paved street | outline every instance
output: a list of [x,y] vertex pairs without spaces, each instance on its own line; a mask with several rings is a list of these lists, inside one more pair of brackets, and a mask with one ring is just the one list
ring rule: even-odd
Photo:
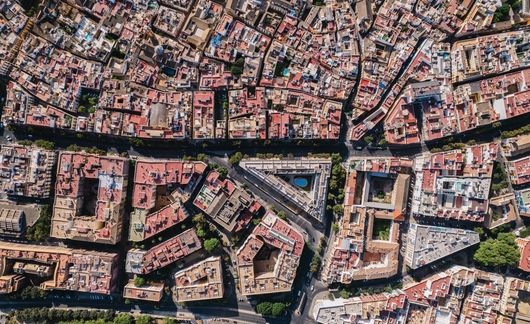
[[[125,312],[184,318],[192,315],[208,324],[224,317],[234,323],[317,323],[311,316],[314,301],[330,293],[319,272],[310,273],[310,258],[322,239],[327,244],[321,256],[323,265],[331,253],[336,234],[331,229],[331,218],[320,222],[306,214],[286,197],[239,167],[230,165],[229,158],[235,151],[253,157],[260,153],[297,157],[321,153],[339,153],[345,168],[355,158],[414,157],[435,148],[447,150],[448,144],[498,141],[502,130],[512,130],[528,123],[527,77],[514,77],[514,84],[491,78],[529,69],[527,2],[519,9],[509,1],[469,1],[456,7],[439,2],[357,1],[330,3],[323,1],[238,1],[151,1],[119,6],[113,1],[85,1],[66,3],[31,1],[34,8],[22,8],[20,17],[7,1],[1,14],[3,35],[0,68],[0,115],[5,99],[9,97],[2,121],[16,123],[17,127],[0,124],[0,145],[30,140],[49,140],[61,151],[72,145],[96,148],[134,160],[144,158],[173,159],[206,155],[206,161],[227,168],[229,177],[247,188],[268,208],[284,212],[290,224],[304,235],[308,249],[304,249],[298,265],[285,255],[293,253],[285,243],[289,230],[278,232],[259,246],[251,240],[239,257],[253,266],[255,271],[241,272],[242,290],[249,289],[253,278],[256,293],[279,291],[265,286],[278,286],[278,279],[294,282],[291,293],[245,297],[238,292],[235,251],[240,247],[231,238],[244,239],[244,232],[219,234],[225,246],[212,252],[223,256],[223,299],[175,305],[166,293],[159,304],[124,300],[119,289],[111,296],[52,290],[44,300],[16,300],[0,295],[1,312],[32,307],[110,309]],[[44,181],[58,194],[36,202],[54,204],[52,231],[76,231],[78,236],[92,228],[72,226],[77,216],[97,214],[95,224],[101,224],[100,212],[119,216],[112,226],[143,228],[146,234],[175,215],[199,211],[193,205],[194,196],[176,209],[160,209],[176,199],[175,188],[185,183],[169,183],[165,189],[155,180],[150,192],[140,181],[106,184],[100,191],[83,188],[105,179],[116,179],[115,167],[89,180],[78,166],[85,163],[62,161],[59,167],[51,162]],[[392,283],[415,275],[403,262],[408,226],[413,223],[469,228],[471,224],[432,217],[414,219],[410,213],[413,190],[410,186],[408,209],[394,211],[403,201],[391,198],[395,217],[405,213],[398,233],[389,227],[384,238],[372,212],[381,205],[359,203],[363,209],[351,209],[351,237],[363,234],[363,240],[338,240],[343,249],[342,264],[382,276],[376,263],[382,263],[394,273],[392,278],[356,280],[349,288]],[[118,252],[122,264],[132,243],[123,238],[104,246],[70,237],[70,240],[51,239],[37,243]],[[214,232],[219,229],[213,221],[240,213],[247,197],[233,195],[223,207],[217,208],[219,186],[212,195],[207,188],[200,195],[215,197],[209,203],[217,213],[205,212]],[[255,311],[256,302],[282,298],[291,305],[284,318],[264,318]],[[374,204],[386,199],[388,189],[366,180],[362,190],[361,172],[353,188],[335,196],[381,196]],[[176,226],[169,225],[140,243],[143,247],[161,243],[192,224],[189,216]],[[377,247],[370,251],[370,240],[390,240],[394,249],[396,235],[400,245],[399,270],[393,270],[394,258]],[[165,269],[146,275],[145,280],[170,282],[178,263],[165,263]],[[205,249],[179,260],[178,267],[187,267],[210,254]],[[459,51],[457,42],[508,31],[515,31],[495,40],[468,42]],[[118,190],[120,197],[128,197],[126,210],[107,208]],[[4,181],[11,182],[19,172],[19,167],[6,167]],[[105,208],[101,199],[89,199],[92,190],[108,194]],[[120,285],[132,277],[120,263]],[[281,259],[269,244],[276,240],[282,251]],[[161,169],[152,168],[149,177],[161,179]],[[28,242],[20,229],[19,236],[4,241]],[[9,188],[0,193],[0,201],[16,191]],[[485,93],[487,79],[499,89]],[[40,217],[26,212],[28,226]],[[510,19],[496,17],[508,6]],[[60,198],[61,191],[72,192],[78,190],[71,198]],[[460,202],[463,198],[447,193],[448,200]],[[523,229],[523,220],[518,216],[515,228]],[[55,169],[64,169],[67,174],[54,176]],[[142,194],[156,202],[143,204]],[[340,224],[343,212],[333,209]],[[322,197],[326,191],[324,183],[318,190]],[[63,204],[75,206],[62,213]],[[200,298],[212,298],[202,289]],[[507,161],[503,156],[498,160],[507,168]],[[94,213],[83,205],[96,205]],[[416,194],[427,188],[417,185]],[[31,284],[39,285],[40,281],[32,277]],[[430,265],[421,271],[433,271]],[[306,306],[298,308],[302,298]],[[272,269],[276,278],[269,280]]]
[[[232,167],[226,158],[236,150],[207,150],[202,151],[208,155],[209,160],[227,168],[230,176],[237,181],[246,185],[263,201],[268,205],[284,211],[289,219],[306,237],[306,241],[316,249],[320,238],[325,235],[325,227],[312,222],[286,206],[282,197],[264,187],[260,186],[241,170]],[[223,317],[251,323],[263,323],[272,321],[266,320],[255,313],[251,305],[247,302],[238,302],[236,307],[221,307],[195,306],[188,309],[178,309],[178,311],[191,312],[204,319],[211,319]],[[342,152],[344,158],[403,156],[410,156],[427,150],[426,146],[396,150],[369,150],[365,147],[357,147],[347,141],[328,148],[329,150]],[[184,155],[195,155],[198,151],[188,148],[178,148],[174,149],[149,147],[139,148],[134,148],[126,143],[122,145],[111,145],[108,151],[121,152],[126,151],[130,156],[135,157],[178,158]],[[304,283],[302,289],[307,295],[305,306],[301,317],[293,313],[291,322],[298,324],[315,322],[310,318],[311,305],[315,297],[327,295],[327,287],[320,281],[313,278],[309,284]],[[118,305],[112,306],[107,303],[101,303],[96,306],[101,308],[112,307],[124,312],[139,308],[143,313],[164,316],[174,316],[177,312],[177,308],[165,306],[156,309],[151,305],[134,306]],[[74,142],[81,146],[101,146],[105,144],[83,139],[77,141],[70,137],[57,137],[55,141],[57,148],[65,148]],[[15,140],[15,134],[5,129],[0,139],[0,143],[7,143]],[[17,308],[30,307],[27,305],[44,305],[40,302],[11,302],[10,308]],[[299,147],[294,156],[302,156],[314,150],[309,147]],[[80,301],[75,302],[61,303],[70,306],[90,306],[85,302]],[[241,151],[251,155],[258,150],[251,148],[242,148]],[[273,148],[272,152],[287,154],[285,149]],[[332,243],[332,239],[327,239],[328,247]],[[294,307],[299,305],[297,300]],[[7,140],[8,135],[11,140]]]
[[61,300],[56,302],[45,300],[47,301],[1,301],[0,311],[9,312],[13,310],[35,307],[52,307],[65,309],[78,308],[86,308],[103,310],[107,309],[111,309],[122,312],[139,312],[143,314],[155,315],[156,316],[183,317],[192,313],[198,318],[203,319],[226,317],[250,323],[266,323],[265,319],[255,313],[249,304],[243,305],[238,305],[238,308],[223,307],[217,306],[196,306],[187,308],[163,305],[158,306],[148,305],[140,305],[133,303],[130,305],[94,300],[75,301]]

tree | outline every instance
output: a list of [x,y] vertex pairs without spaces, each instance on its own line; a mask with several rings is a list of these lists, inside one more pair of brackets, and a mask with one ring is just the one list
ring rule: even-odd
[[493,171],[491,184],[490,191],[490,196],[493,196],[494,193],[497,194],[501,193],[503,190],[509,187],[509,182],[508,177],[502,164],[498,162],[495,162],[493,167]]
[[328,244],[327,243],[326,237],[322,236],[319,241],[319,245],[323,247],[324,247]]
[[27,286],[23,290],[22,289],[18,295],[22,300],[29,299],[42,299],[46,298],[47,294],[47,291],[41,289],[35,286]]
[[215,238],[211,238],[204,241],[204,247],[206,251],[210,253],[218,249],[220,245],[220,243],[219,239]]
[[520,236],[524,238],[528,237],[529,235],[530,237],[530,227],[525,227],[524,229],[520,231]]
[[39,241],[43,241],[48,239],[50,231],[51,217],[51,213],[49,205],[44,205],[41,209],[40,213],[39,218],[35,224],[26,230],[26,237],[28,240]]
[[23,146],[29,146],[33,145],[33,142],[29,140],[20,140],[22,141],[18,141],[18,145],[19,144]]
[[202,225],[206,223],[206,221],[203,213],[199,213],[195,215],[194,215],[192,219],[192,222],[197,225],[197,224],[201,224]]
[[310,264],[310,272],[315,273],[316,273],[319,271],[321,263],[321,258],[317,255],[319,254],[314,254],[312,258],[312,260]]
[[53,150],[55,148],[55,144],[53,142],[45,140],[39,139],[35,141],[35,144],[37,147],[49,150]]
[[245,63],[245,59],[244,57],[240,57],[235,61],[235,65],[238,66],[243,67]]
[[108,322],[112,321],[112,320],[115,316],[115,310],[109,309],[104,312],[101,317],[102,318],[106,321]]
[[244,68],[239,66],[233,65],[232,65],[230,69],[231,73],[235,76],[238,77],[242,74],[243,74]]
[[338,205],[333,206],[333,213],[336,215],[341,215],[343,213],[343,209],[344,210],[342,205],[338,204]]
[[132,324],[134,323],[134,319],[130,314],[124,313],[119,313],[119,314],[115,316],[113,320],[113,324]]
[[163,324],[177,324],[177,320],[176,320],[172,318],[166,318],[163,320]]
[[505,3],[495,11],[493,19],[493,23],[496,23],[507,20],[509,17],[509,13],[510,7],[509,5]]
[[256,311],[260,314],[266,316],[270,315],[272,314],[273,304],[270,302],[260,302],[256,307]]
[[229,159],[229,163],[232,165],[238,165],[241,160],[242,160],[243,156],[241,152],[235,152]]
[[112,323],[112,319],[114,318],[114,311],[81,310],[61,309],[35,308],[25,308],[27,309],[17,311],[11,314],[19,321],[46,323],[68,323],[91,324],[107,324]]
[[85,320],[89,320],[91,319],[91,315],[88,310],[84,309],[85,310],[81,310],[80,315],[80,319]]
[[196,233],[199,238],[203,238],[206,237],[207,234],[205,230],[201,227],[196,230]]
[[225,179],[227,176],[229,172],[225,167],[219,167],[217,170],[219,174],[221,179]]
[[139,315],[135,320],[135,324],[148,324],[152,323],[152,318],[148,315]]
[[279,211],[277,214],[277,215],[280,219],[285,220],[287,219],[286,214],[284,211]]
[[511,231],[511,225],[507,223],[505,223],[490,230],[490,233],[493,238],[498,238],[499,233],[506,233]]
[[140,287],[144,286],[146,282],[145,278],[138,276],[137,275],[134,279],[134,284],[136,287]]
[[341,298],[346,299],[350,297],[351,295],[352,294],[348,291],[344,289],[340,290],[339,294]]
[[334,233],[338,233],[340,229],[340,227],[337,223],[333,223],[332,225],[332,229]]
[[135,137],[131,137],[130,139],[129,137],[129,141],[132,146],[139,147],[144,147],[145,145],[144,141],[140,138]]
[[373,141],[373,136],[369,135],[367,135],[362,139],[364,140],[366,144],[371,144]]
[[513,234],[509,233],[499,233],[496,239],[489,239],[480,243],[479,249],[475,253],[473,257],[474,261],[482,265],[495,267],[514,266],[519,262],[520,256],[519,250]]
[[95,106],[97,103],[97,98],[93,97],[89,97],[88,99],[88,103],[92,106]]
[[86,153],[91,154],[99,155],[101,156],[105,156],[107,152],[107,151],[98,148],[94,146],[87,148],[84,149]]
[[286,306],[285,304],[280,302],[277,302],[272,305],[272,309],[271,314],[276,317],[283,315],[285,312]]
[[79,146],[75,144],[71,144],[66,147],[66,150],[69,151],[77,152],[81,151],[81,147],[79,147]]

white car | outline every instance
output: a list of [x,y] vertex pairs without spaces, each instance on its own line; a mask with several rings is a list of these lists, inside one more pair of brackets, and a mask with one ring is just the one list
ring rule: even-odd
[[12,139],[12,138],[9,134],[7,137],[6,135],[6,139],[9,141],[13,140]]

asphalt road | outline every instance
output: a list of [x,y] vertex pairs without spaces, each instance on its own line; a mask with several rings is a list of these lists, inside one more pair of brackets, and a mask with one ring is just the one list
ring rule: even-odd
[[38,307],[50,307],[67,309],[78,308],[86,308],[103,310],[112,309],[121,312],[126,312],[146,314],[157,316],[175,317],[180,318],[191,313],[199,319],[208,319],[224,317],[239,321],[251,323],[266,323],[267,321],[261,316],[255,313],[250,305],[235,308],[216,306],[203,306],[181,307],[162,305],[156,307],[152,305],[141,305],[133,303],[129,305],[125,305],[121,303],[109,303],[108,301],[92,300],[66,300],[62,299],[59,301],[40,300],[30,301],[17,301],[1,300],[0,310],[7,312],[19,309]]
[[258,185],[258,181],[252,181],[251,176],[245,173],[241,169],[232,167],[228,162],[228,159],[223,157],[211,157],[210,160],[222,166],[226,167],[229,171],[229,176],[239,182],[245,184],[262,200],[269,205],[274,206],[276,209],[285,211],[287,217],[290,221],[298,226],[302,231],[306,237],[306,241],[318,244],[318,242],[323,233],[315,228],[312,223],[285,205],[284,198],[266,187]]
[[[61,300],[55,304],[68,305],[64,307],[75,307],[110,308],[122,311],[139,310],[143,313],[161,316],[175,316],[178,311],[191,312],[203,319],[225,317],[230,319],[254,323],[274,323],[274,320],[264,318],[255,313],[251,305],[247,302],[238,302],[227,307],[205,306],[195,306],[188,308],[162,306],[158,308],[148,305],[131,304],[135,306],[120,304],[110,304],[106,302],[67,301]],[[203,152],[209,155],[209,160],[227,168],[230,176],[237,181],[245,184],[265,203],[285,212],[288,218],[306,237],[306,241],[315,248],[319,244],[320,237],[325,236],[325,228],[316,221],[310,221],[286,205],[281,196],[265,187],[259,186],[240,170],[231,167],[226,156],[234,152],[234,150],[205,150]],[[138,149],[129,145],[121,146],[116,146],[111,143],[107,150],[118,153],[125,151],[132,157],[178,158],[184,155],[193,155],[198,152],[187,149],[173,149],[149,147]],[[293,313],[292,323],[315,323],[309,316],[313,296],[327,289],[321,281],[313,278],[309,284],[304,283],[302,290],[306,292],[307,298],[302,315],[298,316]],[[386,157],[396,155],[392,150],[369,150],[365,148],[359,149],[346,142],[336,151],[341,151],[349,157]],[[106,143],[94,143],[82,139],[76,140],[67,136],[54,139],[57,148],[65,148],[69,145],[74,143],[81,146],[104,145]],[[9,301],[6,309],[16,309],[28,307],[52,306],[54,302]],[[3,132],[0,136],[0,144],[12,143],[17,141],[16,134],[3,127]],[[305,155],[309,152],[315,151],[310,147],[301,147],[297,149],[296,155]],[[23,139],[34,140],[40,138],[38,135],[23,135]],[[409,154],[401,150],[399,155]],[[249,149],[243,151],[249,153]],[[418,149],[410,149],[414,152]]]
[[[292,145],[267,147],[243,147],[236,149],[221,149],[217,147],[209,147],[203,148],[175,145],[176,146],[134,148],[126,141],[111,141],[88,139],[77,139],[73,136],[57,136],[52,138],[44,136],[43,138],[53,139],[57,148],[63,149],[72,144],[88,147],[95,146],[118,153],[126,152],[132,157],[180,158],[184,155],[196,155],[199,151],[208,154],[211,161],[228,168],[230,177],[241,183],[245,184],[267,204],[285,212],[289,220],[304,233],[307,242],[315,248],[318,244],[320,237],[325,237],[325,226],[319,226],[316,221],[310,221],[286,205],[281,196],[265,187],[259,186],[240,170],[231,167],[226,156],[237,150],[250,155],[260,152],[266,152],[287,154],[291,153],[297,156],[304,156],[309,153],[318,152],[341,153],[344,159],[359,158],[363,157],[368,158],[397,156],[410,157],[428,150],[426,146],[394,149],[371,150],[350,142],[343,138],[334,144],[317,146],[303,146],[297,147]],[[157,308],[151,305],[143,305],[133,306],[121,304],[110,304],[106,302],[73,301],[61,302],[69,307],[111,308],[121,311],[139,310],[147,314],[163,316],[174,316],[179,312],[191,312],[204,319],[226,317],[231,319],[253,323],[274,323],[274,320],[264,318],[256,314],[250,304],[246,302],[238,302],[226,307],[216,306],[195,306],[188,308],[164,306]],[[293,312],[291,323],[301,324],[314,322],[309,315],[314,296],[328,290],[323,282],[313,278],[309,284],[304,283],[302,289],[308,295],[302,315],[298,316]],[[32,135],[13,133],[6,128],[0,127],[0,144],[12,143],[18,139],[29,139],[34,140],[42,137],[37,131]],[[16,309],[30,307],[53,306],[53,302],[31,301],[6,301],[0,300],[0,308],[9,309]],[[472,133],[459,136],[460,140],[475,139],[479,141],[488,141],[499,135],[488,132],[478,132],[474,137]]]

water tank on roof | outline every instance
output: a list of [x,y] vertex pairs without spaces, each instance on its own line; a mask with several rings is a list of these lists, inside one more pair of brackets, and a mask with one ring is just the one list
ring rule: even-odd
[[155,54],[156,56],[160,56],[164,54],[164,49],[162,45],[157,45],[155,48]]

